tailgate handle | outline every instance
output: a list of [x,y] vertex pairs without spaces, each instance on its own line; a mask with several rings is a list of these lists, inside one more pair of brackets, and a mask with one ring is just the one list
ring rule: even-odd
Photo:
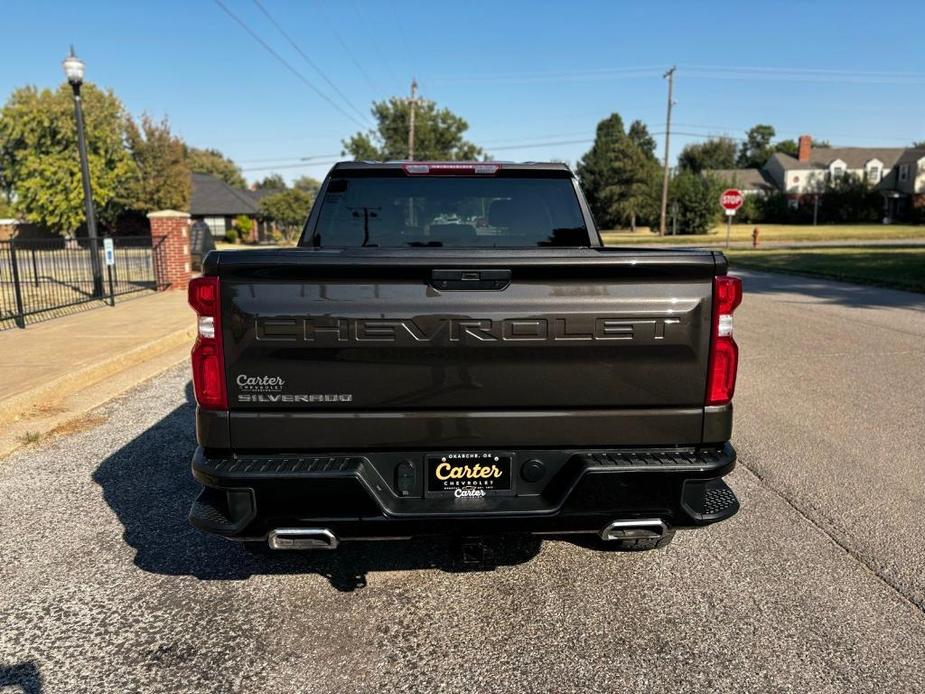
[[511,283],[511,271],[507,269],[464,269],[456,270],[434,269],[431,274],[430,285],[439,290],[503,290]]

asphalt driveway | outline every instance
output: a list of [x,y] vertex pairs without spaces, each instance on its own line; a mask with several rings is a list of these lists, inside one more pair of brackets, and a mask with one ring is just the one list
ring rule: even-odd
[[0,692],[156,691],[251,692],[445,691],[464,692],[698,691],[925,692],[925,534],[923,530],[925,413],[925,296],[792,277],[747,274],[746,300],[735,318],[743,354],[734,438],[741,464],[729,480],[742,501],[742,512],[724,524],[680,535],[663,551],[637,554],[595,553],[566,542],[527,539],[493,544],[494,567],[473,571],[457,565],[450,547],[439,541],[346,546],[336,554],[252,556],[233,544],[194,532],[184,519],[196,488],[187,471],[194,442],[186,367],[176,368],[95,412],[77,432],[0,460]]

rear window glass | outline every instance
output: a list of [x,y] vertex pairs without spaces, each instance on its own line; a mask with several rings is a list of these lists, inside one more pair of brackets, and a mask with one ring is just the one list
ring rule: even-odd
[[310,245],[328,247],[488,247],[589,246],[589,236],[572,182],[564,178],[461,177],[455,176],[403,177],[336,177],[331,179],[321,205],[318,221],[309,241]]

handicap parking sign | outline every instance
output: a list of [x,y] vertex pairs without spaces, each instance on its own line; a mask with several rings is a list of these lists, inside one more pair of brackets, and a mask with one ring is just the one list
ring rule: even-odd
[[103,241],[105,264],[109,266],[114,266],[114,246],[112,238],[104,238]]

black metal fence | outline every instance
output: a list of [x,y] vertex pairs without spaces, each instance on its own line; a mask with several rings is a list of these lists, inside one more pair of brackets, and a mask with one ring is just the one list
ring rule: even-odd
[[[81,309],[108,304],[114,305],[117,298],[160,289],[156,268],[160,261],[160,248],[164,238],[141,237],[116,237],[112,239],[112,255],[105,251],[110,240],[98,239],[92,242],[87,238],[17,239],[0,242],[0,330],[12,327],[24,328],[28,323],[62,315]],[[98,255],[101,281],[94,280],[92,253]]]

